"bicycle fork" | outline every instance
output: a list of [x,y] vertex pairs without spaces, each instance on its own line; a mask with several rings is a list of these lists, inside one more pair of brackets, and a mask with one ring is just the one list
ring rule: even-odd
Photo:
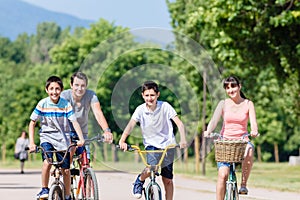
[[160,187],[156,181],[156,173],[157,173],[154,168],[153,170],[151,167],[150,183],[147,186],[147,187],[143,189],[145,194],[145,199],[148,200],[162,200],[161,188]]
[[235,163],[232,163],[230,166],[230,170],[228,180],[226,182],[226,192],[225,199],[228,200],[239,200],[238,192],[237,181],[235,170]]

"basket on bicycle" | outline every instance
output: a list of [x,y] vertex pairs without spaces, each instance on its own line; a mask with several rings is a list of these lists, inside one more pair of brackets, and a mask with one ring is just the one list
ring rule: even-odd
[[230,162],[235,163],[242,162],[243,158],[244,160],[244,155],[247,143],[247,141],[241,140],[216,140],[214,141],[215,151],[215,160],[218,162]]

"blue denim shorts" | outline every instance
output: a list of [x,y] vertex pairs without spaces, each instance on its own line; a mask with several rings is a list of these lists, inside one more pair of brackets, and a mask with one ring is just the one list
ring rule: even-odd
[[[61,165],[61,167],[65,169],[69,169],[70,167],[70,154],[71,153],[67,152],[67,155],[65,159]],[[45,142],[41,144],[41,146],[46,152],[49,151],[55,151],[55,149],[52,144],[48,142]],[[58,162],[62,160],[65,154],[64,152],[58,152],[56,153],[57,159]],[[53,158],[53,154],[54,153],[50,152],[46,154],[48,158]],[[42,157],[43,161],[46,159],[44,154],[42,151]]]
[[[219,169],[221,167],[228,167],[229,168],[230,167],[230,163],[226,162],[217,162],[217,168]],[[251,145],[251,146],[254,150],[254,144],[249,141],[248,140],[248,144]]]
[[[162,176],[169,179],[173,179],[173,164],[175,152],[175,149],[171,149],[169,150],[168,150],[166,155],[161,166],[161,176]],[[161,157],[161,153],[148,153],[147,156],[147,163],[151,165],[156,165],[159,161]],[[148,146],[144,149],[149,150],[162,150],[153,146]]]

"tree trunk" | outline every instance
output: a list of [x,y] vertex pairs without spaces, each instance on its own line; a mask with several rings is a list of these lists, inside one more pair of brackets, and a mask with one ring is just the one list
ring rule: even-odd
[[200,152],[200,147],[199,143],[200,143],[199,139],[198,134],[197,134],[194,140],[195,157],[195,171],[197,175],[199,173],[200,157],[199,150]]
[[275,162],[278,163],[279,163],[279,155],[278,144],[276,143],[274,143],[274,150]]
[[204,69],[203,76],[203,102],[202,119],[202,175],[206,175],[206,158],[205,160],[206,154],[206,138],[204,136],[204,132],[206,129],[206,124],[205,120],[206,116],[206,72]]
[[5,141],[2,145],[2,161],[5,162],[6,160],[6,145]]
[[261,146],[259,145],[257,145],[257,154],[258,162],[262,162],[261,153]]
[[116,145],[111,145],[112,154],[112,158],[113,162],[118,162],[119,160],[118,156],[117,151]]

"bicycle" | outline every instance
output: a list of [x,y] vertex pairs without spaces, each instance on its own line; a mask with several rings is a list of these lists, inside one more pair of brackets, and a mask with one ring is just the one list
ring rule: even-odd
[[248,142],[244,140],[243,140],[245,136],[249,136],[249,134],[245,134],[241,139],[237,140],[224,140],[224,138],[219,134],[214,132],[213,136],[218,136],[218,140],[214,140],[215,152],[215,160],[218,162],[226,162],[230,163],[230,169],[228,178],[226,182],[226,188],[225,199],[228,200],[239,200],[238,186],[237,181],[236,172],[235,167],[236,169],[236,163],[240,163],[243,161],[246,148]]
[[[83,151],[80,155],[74,155],[73,158],[73,164],[75,168],[71,170],[71,195],[74,200],[88,200],[98,200],[99,198],[99,192],[97,180],[95,173],[90,164],[89,160],[87,156],[87,151],[85,147],[84,146]],[[101,135],[97,134],[99,135],[93,137],[89,139],[85,139],[85,145],[89,145],[92,141],[102,142],[105,140],[104,139]],[[79,176],[78,180],[77,182],[77,176]]]
[[[143,162],[146,167],[149,168],[150,172],[150,181],[147,186],[143,188],[144,195],[146,200],[162,200],[162,193],[160,185],[156,182],[156,177],[159,176],[158,170],[161,166],[166,155],[168,150],[174,148],[179,147],[179,145],[178,144],[168,145],[165,149],[155,150],[142,150],[138,147],[140,146],[132,145],[127,145],[127,151],[137,151]],[[151,154],[152,153],[157,154],[161,154],[157,164],[153,165],[148,164],[146,157],[147,154]],[[120,145],[116,145],[117,148],[120,148]]]
[[[68,146],[67,150],[60,151],[54,150],[56,151],[45,151],[43,147],[38,145],[33,153],[39,153],[41,150],[49,164],[53,166],[54,166],[54,170],[51,173],[51,174],[54,178],[53,182],[52,182],[49,190],[49,194],[47,199],[52,200],[64,200],[65,198],[65,187],[64,183],[60,180],[61,175],[62,177],[61,165],[64,161],[66,158],[69,151],[72,147],[76,146],[76,143],[72,143],[72,144]],[[47,156],[48,154],[53,153],[53,155],[60,152],[62,152],[65,154],[64,155],[61,161],[57,161],[57,157],[58,156],[53,156],[52,159]],[[25,150],[29,150],[29,147],[26,147]],[[37,198],[37,200],[43,199],[41,198]],[[55,157],[56,160],[54,160],[54,157]]]

